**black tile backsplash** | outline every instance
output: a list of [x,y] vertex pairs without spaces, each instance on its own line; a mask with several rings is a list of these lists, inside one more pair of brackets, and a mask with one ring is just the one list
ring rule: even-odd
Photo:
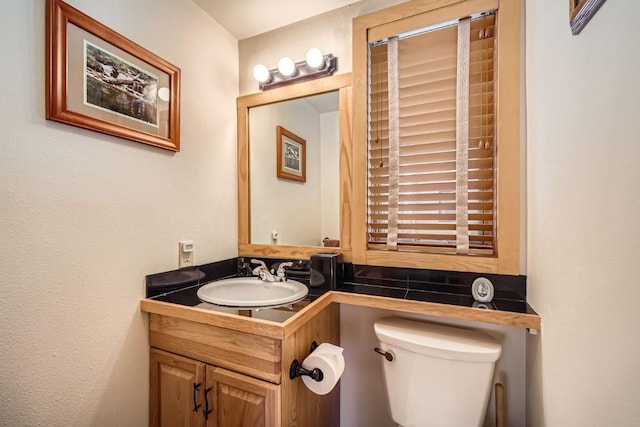
[[228,277],[235,277],[238,273],[238,258],[233,258],[196,267],[170,271],[146,276],[146,294],[147,298],[154,297],[160,295],[187,288],[195,285],[207,283],[216,280]]
[[[339,264],[340,278],[337,291],[463,306],[484,308],[523,313],[535,313],[526,302],[526,276],[490,274],[436,270],[359,265],[350,263]],[[276,268],[279,263],[286,261],[294,261],[294,267],[287,270],[287,276],[309,286],[310,260],[291,260],[279,258],[247,257],[239,257],[203,265],[190,269],[184,269],[146,276],[147,297],[156,298],[161,295],[163,300],[185,305],[193,305],[199,302],[196,295],[198,287],[207,282],[224,278],[251,274],[250,260],[254,258],[263,260],[269,268]],[[479,277],[486,277],[493,283],[495,290],[494,300],[490,303],[479,304],[474,301],[471,292],[472,282]],[[324,288],[310,288],[309,297],[313,299],[329,290]]]
[[463,272],[436,270],[358,265],[345,263],[343,267],[345,277],[344,282],[366,284],[420,291],[465,295],[472,299],[471,286],[476,277],[486,277],[493,283],[495,290],[495,298],[519,301],[526,301],[526,276],[505,275]]

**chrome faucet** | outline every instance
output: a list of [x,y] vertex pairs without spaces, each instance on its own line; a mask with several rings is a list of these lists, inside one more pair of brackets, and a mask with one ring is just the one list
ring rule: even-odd
[[279,264],[276,274],[276,279],[283,282],[286,281],[285,268],[285,267],[289,267],[293,266],[293,262],[283,262]]
[[273,282],[279,281],[282,282],[286,281],[285,267],[289,267],[294,264],[291,262],[284,262],[279,264],[275,277],[273,274],[273,271],[270,271],[264,262],[260,260],[255,259],[251,259],[251,264],[257,264],[259,265],[252,270],[252,274],[258,276],[261,280]]
[[258,264],[258,266],[252,270],[252,274],[258,276],[261,280],[268,281],[276,281],[276,279],[273,275],[269,270],[264,262],[260,260],[255,259],[251,259],[251,264]]

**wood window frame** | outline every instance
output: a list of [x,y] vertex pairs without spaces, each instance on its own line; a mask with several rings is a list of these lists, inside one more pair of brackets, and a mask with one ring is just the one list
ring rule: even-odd
[[[415,0],[355,18],[353,22],[353,167],[354,179],[353,183],[352,238],[353,262],[359,264],[510,274],[520,274],[520,160],[521,22],[522,5],[520,0]],[[367,235],[367,157],[368,141],[367,118],[368,88],[367,71],[368,40],[381,38],[409,30],[492,9],[498,9],[496,76],[496,137],[497,141],[496,162],[496,239],[494,256],[439,254],[405,251],[401,252],[369,249]]]

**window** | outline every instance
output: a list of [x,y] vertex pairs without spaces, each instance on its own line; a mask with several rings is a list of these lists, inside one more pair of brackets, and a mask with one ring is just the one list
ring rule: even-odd
[[494,167],[493,72],[495,21],[494,11],[472,18],[467,18],[369,43],[369,90],[368,187],[368,247],[395,250],[415,250],[431,252],[494,255],[494,208],[493,185]]
[[355,212],[363,218],[356,218],[354,232],[354,262],[371,264],[510,273],[519,273],[519,126],[520,4],[518,0],[449,2],[446,6],[431,10],[422,1],[416,0],[354,19],[354,173],[356,180]]

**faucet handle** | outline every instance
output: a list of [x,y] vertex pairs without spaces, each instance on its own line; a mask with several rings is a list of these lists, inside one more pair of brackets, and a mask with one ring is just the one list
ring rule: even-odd
[[279,264],[276,274],[277,278],[283,281],[286,279],[285,272],[285,267],[291,267],[293,266],[293,262],[283,262]]
[[257,264],[259,265],[252,270],[252,274],[260,276],[261,272],[267,271],[268,272],[269,271],[266,265],[263,261],[255,259],[251,259],[251,264]]
[[257,264],[261,267],[267,268],[265,262],[261,260],[255,259],[251,259],[250,262],[252,264]]

